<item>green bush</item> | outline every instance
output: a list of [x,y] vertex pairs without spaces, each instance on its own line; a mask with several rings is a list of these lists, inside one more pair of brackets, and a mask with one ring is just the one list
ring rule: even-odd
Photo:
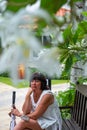
[[[59,104],[59,106],[72,106],[74,104],[75,90],[76,89],[72,88],[63,92],[61,90],[56,96],[57,100]],[[65,109],[61,111],[62,117],[65,118],[70,118],[71,114],[70,113],[70,109]]]
[[3,72],[5,73],[0,74],[0,76],[5,77],[9,77],[9,76],[8,72]]

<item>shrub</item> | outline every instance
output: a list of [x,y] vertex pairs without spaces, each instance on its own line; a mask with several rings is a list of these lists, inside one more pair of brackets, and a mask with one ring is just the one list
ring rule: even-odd
[[[68,90],[67,90],[63,92],[64,91],[60,91],[56,96],[57,100],[59,104],[59,106],[72,106],[74,104],[75,90],[76,89],[72,88]],[[61,113],[63,118],[70,118],[70,109],[65,109],[67,110],[62,110]]]

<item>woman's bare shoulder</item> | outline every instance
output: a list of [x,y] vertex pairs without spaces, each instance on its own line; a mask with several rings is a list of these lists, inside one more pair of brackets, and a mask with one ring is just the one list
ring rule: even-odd
[[54,95],[52,94],[46,93],[41,100],[42,103],[48,103],[52,104],[54,100]]

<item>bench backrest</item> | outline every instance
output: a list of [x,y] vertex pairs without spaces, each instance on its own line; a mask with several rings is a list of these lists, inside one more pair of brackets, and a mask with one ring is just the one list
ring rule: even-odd
[[72,115],[72,117],[75,121],[81,128],[83,130],[87,130],[87,85],[78,85],[76,89],[75,99],[74,104]]

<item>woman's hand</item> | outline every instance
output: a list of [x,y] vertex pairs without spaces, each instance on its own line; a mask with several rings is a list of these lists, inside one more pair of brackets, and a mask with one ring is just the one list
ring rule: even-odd
[[30,96],[32,92],[32,88],[29,88],[27,94],[26,93],[26,98],[30,98],[28,97]]
[[19,110],[15,108],[16,109],[12,109],[11,111],[11,114],[15,114],[13,115],[20,117],[22,115]]

